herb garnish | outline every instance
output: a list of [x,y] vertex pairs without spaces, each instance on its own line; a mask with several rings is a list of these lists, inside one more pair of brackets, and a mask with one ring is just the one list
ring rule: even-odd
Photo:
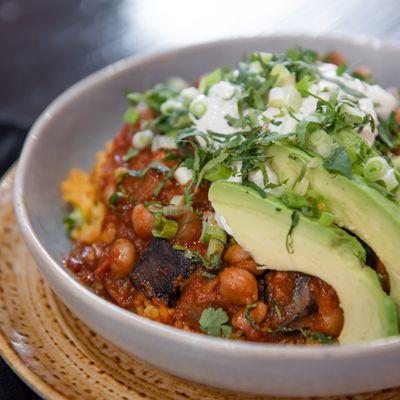
[[232,329],[227,323],[229,320],[227,313],[221,308],[215,309],[210,307],[204,310],[203,311],[199,320],[201,330],[209,335],[218,337],[222,336],[227,338],[231,335]]
[[352,164],[348,152],[344,148],[338,147],[332,153],[328,158],[324,160],[323,165],[328,171],[342,174],[348,178],[352,178]]
[[258,331],[261,329],[251,316],[250,311],[251,313],[251,309],[255,309],[257,307],[257,303],[253,303],[246,306],[244,314],[246,319],[250,324],[253,329]]

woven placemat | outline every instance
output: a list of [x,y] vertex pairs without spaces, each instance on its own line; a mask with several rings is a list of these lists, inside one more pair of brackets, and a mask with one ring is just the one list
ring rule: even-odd
[[[244,396],[208,388],[173,377],[149,366],[129,356],[103,339],[88,328],[59,301],[42,277],[22,240],[12,208],[12,196],[13,170],[3,179],[0,189],[0,354],[22,379],[44,398],[49,400],[70,399],[88,400],[177,399],[260,399],[261,397]],[[332,397],[329,399],[390,400],[400,399],[400,388],[380,392],[346,397]],[[273,397],[262,397],[267,400]]]

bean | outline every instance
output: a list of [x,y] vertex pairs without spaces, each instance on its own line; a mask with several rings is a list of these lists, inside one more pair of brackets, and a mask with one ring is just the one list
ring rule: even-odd
[[220,291],[222,296],[236,305],[245,305],[254,303],[258,297],[258,289],[257,282],[254,276],[246,270],[235,267],[229,267],[220,273]]
[[110,251],[110,268],[112,276],[116,279],[120,279],[127,276],[131,272],[138,257],[135,246],[133,243],[126,239],[121,238],[116,240],[113,244]]
[[198,216],[192,211],[188,211],[178,218],[179,229],[176,238],[177,242],[182,245],[193,243],[199,240],[201,233],[202,228],[202,224]]
[[227,250],[224,255],[224,260],[229,263],[233,266],[244,269],[256,276],[261,274],[264,272],[258,268],[258,264],[254,261],[249,253],[244,250],[241,246],[237,244],[232,244]]
[[132,214],[132,223],[135,233],[140,237],[144,239],[151,238],[152,234],[153,214],[146,209],[143,204],[139,204],[134,207]]
[[250,315],[254,322],[258,324],[259,324],[264,321],[267,315],[268,307],[265,303],[261,302],[257,302],[257,306],[253,309],[250,311]]
[[108,222],[104,227],[102,231],[100,239],[101,239],[101,241],[106,243],[109,244],[113,242],[115,238],[116,232],[116,226],[114,222]]

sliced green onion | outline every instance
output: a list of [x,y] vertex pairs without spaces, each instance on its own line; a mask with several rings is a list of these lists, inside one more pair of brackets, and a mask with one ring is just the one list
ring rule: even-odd
[[309,135],[308,141],[311,149],[320,155],[324,158],[327,158],[332,152],[335,146],[334,139],[325,131],[321,129],[315,131]]
[[225,231],[217,225],[214,214],[210,213],[204,213],[203,218],[203,223],[201,236],[200,241],[204,243],[208,243],[212,240],[217,240],[221,242],[225,246],[227,240],[227,236]]
[[286,67],[282,64],[276,64],[272,69],[270,73],[272,77],[273,76],[276,76],[276,79],[275,86],[285,86],[291,84],[295,85],[295,78]]
[[227,238],[226,232],[223,230],[217,225],[213,225],[209,224],[211,225],[206,225],[205,231],[203,237],[203,241],[207,243],[208,242],[212,239],[215,239],[220,241],[221,243],[226,244]]
[[145,148],[150,145],[153,140],[154,135],[152,131],[150,130],[142,130],[144,131],[139,131],[134,134],[132,138],[132,145],[137,149],[141,150]]
[[207,110],[207,101],[205,96],[204,95],[200,95],[194,99],[190,105],[189,109],[190,111],[195,117],[200,118],[204,115]]
[[269,95],[268,102],[268,106],[273,107],[280,108],[284,106],[285,102],[285,93],[283,89],[279,87],[275,87],[270,90]]
[[397,178],[396,174],[397,174],[395,170],[393,168],[389,168],[383,177],[382,180],[383,180],[385,184],[387,189],[390,191],[397,187],[399,184],[398,178]]
[[192,120],[190,119],[189,114],[187,110],[181,109],[183,110],[178,110],[171,115],[169,121],[171,125],[172,128],[176,129],[180,129],[185,128],[191,125],[192,124]]
[[260,62],[256,61],[252,62],[248,65],[248,72],[251,74],[260,74],[263,70],[263,68]]
[[156,152],[160,149],[175,149],[177,148],[177,144],[175,138],[171,136],[161,135],[156,135],[153,140],[151,148],[152,152]]
[[263,52],[259,51],[261,52],[257,52],[262,62],[262,63],[267,64],[270,62],[273,56],[273,54],[271,53]]
[[177,77],[172,77],[167,80],[166,85],[169,89],[175,92],[180,92],[186,88],[187,88],[188,84],[186,81],[181,78]]
[[383,177],[387,171],[388,167],[388,163],[387,162],[383,157],[378,156],[368,159],[364,166],[364,176],[367,180],[371,182],[375,182],[383,178]]
[[202,93],[206,93],[208,89],[208,88],[222,80],[222,70],[219,68],[209,74],[202,77],[199,83],[199,91]]
[[81,210],[79,209],[75,209],[63,219],[64,226],[66,231],[70,232],[73,228],[81,226],[84,223],[85,219]]
[[184,197],[183,195],[176,195],[172,197],[170,201],[170,204],[176,206],[183,206],[185,204]]
[[142,93],[128,91],[125,95],[126,99],[134,106],[138,105],[139,103],[143,101],[143,97],[144,97]]
[[144,205],[148,211],[152,213],[153,214],[161,214],[162,212],[162,205],[161,203],[156,201],[151,201],[153,202],[145,202]]
[[395,170],[400,171],[400,156],[393,156],[391,159],[392,164],[395,169]]
[[327,227],[331,226],[334,221],[335,218],[333,214],[329,212],[323,211],[318,219],[318,222],[322,225]]
[[170,115],[174,112],[183,108],[183,104],[180,102],[176,100],[172,99],[168,99],[166,102],[162,103],[162,104],[160,108],[161,113],[165,115]]
[[289,86],[286,90],[285,100],[285,104],[287,108],[293,109],[296,113],[299,110],[302,104],[302,98],[300,92],[293,86]]
[[222,253],[223,253],[225,246],[220,240],[216,239],[211,239],[209,242],[207,250],[208,266],[209,269],[214,270],[219,269],[221,262]]
[[137,155],[139,154],[139,150],[134,148],[130,148],[128,151],[122,158],[123,161],[126,162],[133,158]]
[[140,114],[134,107],[129,107],[127,111],[125,113],[123,117],[123,120],[128,123],[130,124],[134,124],[139,120]]
[[156,237],[167,239],[172,239],[176,234],[178,230],[178,223],[175,221],[167,219],[164,217],[158,214],[157,213],[154,217],[152,231],[153,236]]
[[187,87],[189,88],[185,88],[180,94],[184,101],[188,103],[198,96],[199,95],[199,91],[197,88],[193,87]]
[[358,124],[363,122],[365,117],[365,113],[361,110],[355,107],[348,104],[343,104],[340,110],[343,115],[344,113],[345,121],[354,124]]
[[184,214],[190,210],[192,210],[192,208],[187,206],[181,205],[183,206],[166,205],[168,206],[164,206],[162,210],[163,215],[168,216],[176,216],[174,217],[180,216]]

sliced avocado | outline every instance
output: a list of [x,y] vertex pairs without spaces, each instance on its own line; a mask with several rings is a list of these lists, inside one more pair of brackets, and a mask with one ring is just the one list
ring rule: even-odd
[[209,198],[216,212],[224,217],[232,231],[236,241],[249,252],[257,263],[279,271],[296,271],[318,277],[328,283],[336,290],[344,316],[344,326],[338,339],[340,343],[352,343],[390,336],[398,333],[397,318],[395,303],[381,288],[376,273],[364,264],[360,257],[361,246],[357,240],[337,227],[326,227],[302,215],[298,215],[299,219],[291,234],[292,244],[292,252],[287,247],[288,232],[292,226],[293,211],[276,199],[269,196],[263,199],[256,191],[240,184],[220,181],[212,184],[209,193]]
[[[332,174],[321,165],[306,170],[305,176],[309,183],[309,187],[318,195],[323,197],[329,210],[335,217],[334,223],[353,232],[372,248],[386,268],[389,276],[392,296],[400,308],[400,208],[376,190],[370,187],[361,177],[354,175],[351,179],[339,174]],[[266,151],[271,158],[271,164],[281,181],[295,179],[304,164],[309,162],[313,158],[301,149],[285,144],[274,144]]]

